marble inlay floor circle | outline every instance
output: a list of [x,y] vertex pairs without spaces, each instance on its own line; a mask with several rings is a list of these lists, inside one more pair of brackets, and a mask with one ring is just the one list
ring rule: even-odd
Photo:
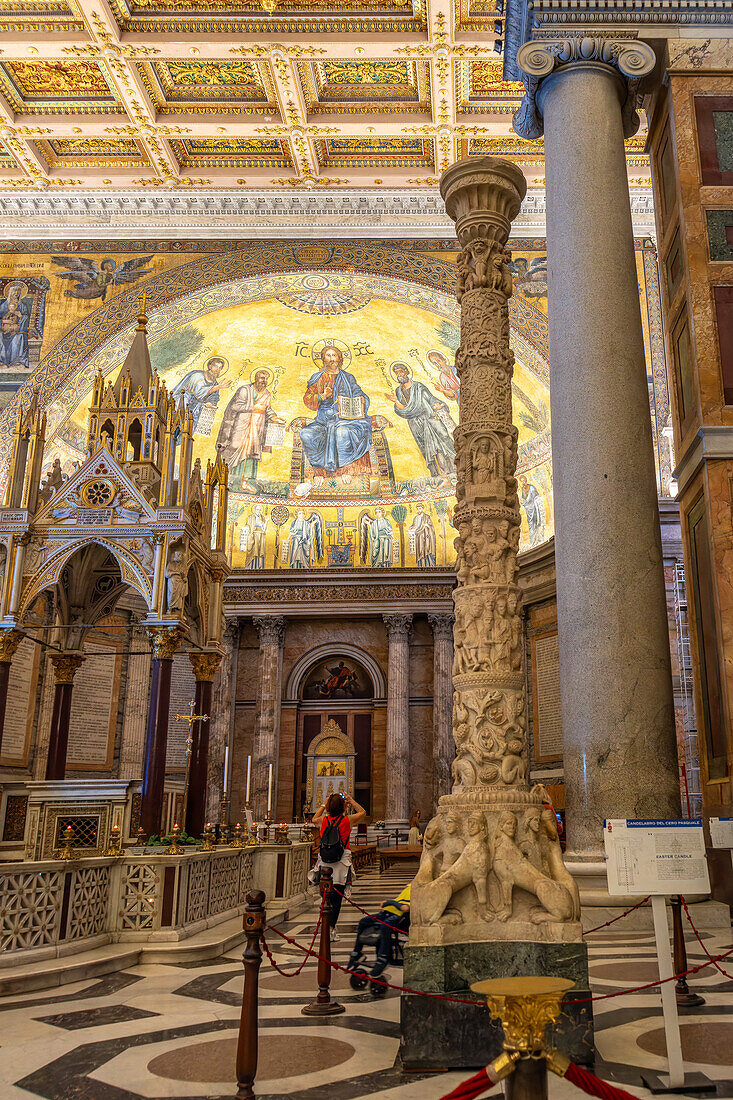
[[[315,965],[304,969],[299,975],[287,978],[271,970],[264,977],[260,977],[259,986],[264,989],[293,992],[305,992],[312,991],[314,1000],[318,992],[317,970]],[[337,989],[350,990],[349,977],[338,971],[332,971],[330,985],[332,991]],[[293,965],[289,960],[282,964],[289,968]]]
[[[349,1060],[355,1054],[355,1048],[349,1043],[339,1039],[308,1035],[303,1036],[266,1034],[260,1038],[257,1074],[258,1085],[267,1080],[298,1076],[338,1066]],[[151,1060],[147,1068],[150,1073],[170,1080],[203,1083],[215,1083],[235,1080],[236,1036],[192,1044],[171,1050]]]
[[[729,1066],[731,1061],[731,1049],[733,1049],[733,1022],[715,1021],[707,1021],[696,1023],[680,1023],[680,1032],[684,1061],[712,1065]],[[664,1029],[660,1026],[637,1037],[636,1042],[643,1050],[663,1057],[667,1055]]]

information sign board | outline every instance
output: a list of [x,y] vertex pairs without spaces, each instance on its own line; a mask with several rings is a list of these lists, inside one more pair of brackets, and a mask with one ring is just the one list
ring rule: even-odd
[[609,819],[604,822],[604,841],[607,858],[608,891],[612,895],[642,894],[646,895],[707,894],[710,889],[701,818],[691,819]]
[[729,817],[722,818],[718,817],[711,817],[709,820],[710,831],[712,846],[716,848],[724,848],[733,849],[733,818]]

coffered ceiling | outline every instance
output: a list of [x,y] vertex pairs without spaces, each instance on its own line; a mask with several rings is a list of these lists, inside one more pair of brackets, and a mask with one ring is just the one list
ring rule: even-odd
[[[512,134],[511,121],[524,89],[520,83],[502,80],[502,56],[494,47],[504,38],[504,0],[229,0],[224,6],[211,0],[0,0],[0,190],[146,189],[247,190],[435,188],[439,174],[459,156],[490,153],[511,157],[523,167],[530,182],[542,186],[543,142],[525,141]],[[629,141],[627,152],[631,182],[643,187],[649,174],[641,137]]]

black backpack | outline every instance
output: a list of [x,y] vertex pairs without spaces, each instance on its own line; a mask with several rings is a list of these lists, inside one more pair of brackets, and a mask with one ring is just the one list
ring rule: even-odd
[[322,863],[332,864],[340,861],[344,855],[345,845],[339,830],[339,825],[343,818],[343,814],[340,817],[332,821],[328,821],[321,837],[320,848],[320,856]]

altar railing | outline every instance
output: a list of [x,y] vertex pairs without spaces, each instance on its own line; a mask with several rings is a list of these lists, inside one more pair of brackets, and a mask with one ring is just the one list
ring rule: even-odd
[[19,959],[37,961],[115,941],[161,941],[182,939],[243,913],[247,891],[265,883],[276,897],[294,901],[305,897],[311,847],[305,843],[238,848],[224,847],[208,853],[196,848],[180,857],[147,851],[117,857],[8,863],[0,865],[0,967],[14,965]]

